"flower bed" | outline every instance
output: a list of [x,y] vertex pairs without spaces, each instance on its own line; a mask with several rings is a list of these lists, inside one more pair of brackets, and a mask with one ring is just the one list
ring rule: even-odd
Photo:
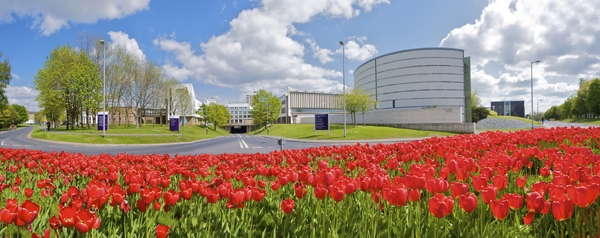
[[5,204],[0,210],[0,235],[12,237],[22,235],[71,237],[75,236],[112,237],[148,236],[167,237],[259,237],[370,237],[379,236],[402,237],[513,237],[600,236],[600,207],[597,199],[600,188],[600,157],[599,152],[600,128],[555,128],[507,133],[491,132],[392,144],[334,146],[249,155],[233,154],[186,156],[151,155],[85,156],[80,154],[52,153],[30,150],[0,149],[1,163],[0,187]]

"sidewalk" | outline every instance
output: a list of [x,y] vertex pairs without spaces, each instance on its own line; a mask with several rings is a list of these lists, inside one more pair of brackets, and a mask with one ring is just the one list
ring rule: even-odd
[[282,139],[285,141],[289,141],[305,143],[344,143],[348,144],[365,143],[387,143],[402,142],[406,142],[425,139],[430,137],[416,138],[398,138],[378,139],[374,139],[352,140],[319,140],[301,139],[289,138],[273,136],[263,135],[255,135],[260,137],[277,140]]

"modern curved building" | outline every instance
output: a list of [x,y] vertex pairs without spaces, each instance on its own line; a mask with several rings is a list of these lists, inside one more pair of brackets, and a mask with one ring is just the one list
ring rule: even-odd
[[412,109],[435,108],[462,108],[465,122],[471,122],[470,97],[471,91],[470,84],[470,57],[464,57],[464,50],[449,48],[422,48],[399,51],[380,56],[363,63],[354,71],[354,87],[372,95],[378,103],[377,109]]

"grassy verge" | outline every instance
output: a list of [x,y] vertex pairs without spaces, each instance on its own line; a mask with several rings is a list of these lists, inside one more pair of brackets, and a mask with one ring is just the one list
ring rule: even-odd
[[167,143],[188,142],[228,135],[229,133],[218,127],[216,131],[209,127],[207,135],[204,127],[189,125],[184,126],[182,133],[170,132],[168,126],[160,126],[144,125],[139,128],[122,126],[109,127],[109,129],[106,133],[106,137],[101,137],[102,131],[99,131],[94,128],[90,129],[86,129],[66,130],[64,127],[58,128],[48,133],[36,126],[32,134],[33,139],[34,138],[62,142],[70,142],[96,144],[148,144]]
[[[487,117],[489,118],[502,119],[508,119],[519,120],[527,123],[531,123],[531,119],[524,118],[520,117],[508,116],[491,116],[491,115]],[[534,124],[537,125],[541,125],[541,122],[537,121],[534,121]]]
[[591,124],[600,125],[600,119],[584,118],[578,118],[574,119],[566,119],[561,121],[565,122],[574,123],[578,123]]
[[[343,125],[331,125],[331,135],[328,134],[328,131],[317,131],[315,136],[314,125],[312,124],[276,124],[269,127],[269,136],[281,136],[287,138],[303,139],[322,140],[347,140],[370,139],[410,138],[417,138],[435,136],[448,136],[455,135],[454,133],[431,131],[424,131],[389,127],[367,126],[357,126],[347,125],[346,134],[346,138],[343,137]],[[264,135],[268,135],[266,130],[256,134]]]

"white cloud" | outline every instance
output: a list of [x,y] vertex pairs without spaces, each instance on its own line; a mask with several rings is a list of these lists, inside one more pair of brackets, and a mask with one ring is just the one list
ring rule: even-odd
[[119,45],[125,48],[128,52],[141,59],[145,59],[145,56],[143,52],[139,47],[138,43],[137,42],[134,38],[129,38],[129,35],[120,31],[116,32],[110,31],[108,33],[114,45]]
[[317,58],[323,65],[334,60],[329,56],[335,53],[328,49],[324,49],[319,47],[316,43],[314,39],[306,39],[306,42],[309,43],[313,52],[313,58]]
[[28,111],[37,111],[40,109],[37,105],[37,101],[35,101],[35,98],[39,93],[32,88],[24,86],[14,86],[8,85],[6,89],[6,95],[9,100],[9,104],[16,104],[26,106],[29,104]]
[[360,61],[364,61],[373,57],[378,51],[374,45],[370,44],[363,43],[368,39],[364,36],[360,37],[351,37],[357,39],[358,43],[356,41],[352,40],[345,42],[345,49],[342,50],[341,48],[336,51],[336,53],[345,53],[346,58],[353,60]]
[[20,18],[31,17],[34,19],[32,28],[39,28],[43,35],[49,35],[64,27],[69,27],[70,24],[83,23],[94,23],[101,19],[109,20],[122,18],[128,15],[135,14],[136,12],[148,9],[150,0],[106,0],[102,1],[86,0],[30,0],[20,1],[0,1],[0,23],[7,22],[12,22],[14,19],[13,14]]
[[[541,60],[542,64],[533,64],[534,92],[534,102],[543,97],[544,102],[539,109],[547,109],[551,106],[560,104],[578,88],[578,79],[596,77],[600,76],[600,20],[595,9],[600,9],[600,2],[580,0],[569,1],[553,0],[539,1],[517,0],[495,0],[490,2],[475,23],[465,25],[452,31],[441,41],[440,46],[465,49],[465,56],[471,56],[472,72],[472,88],[477,90],[484,99],[484,105],[489,106],[490,100],[525,100],[526,113],[530,112],[531,94],[531,61]],[[500,76],[490,68],[496,64],[502,65]]]
[[20,80],[20,76],[14,73],[11,73],[12,79],[16,80]]
[[[242,92],[251,92],[261,88],[270,89],[273,93],[278,94],[284,93],[288,86],[301,88],[305,90],[323,91],[341,89],[340,82],[330,79],[343,76],[341,72],[310,65],[303,60],[305,50],[304,45],[294,40],[290,36],[303,34],[295,29],[294,24],[306,23],[313,17],[320,15],[332,18],[351,18],[360,14],[360,9],[370,11],[374,5],[390,2],[386,0],[308,0],[304,1],[286,0],[263,0],[258,8],[244,10],[236,18],[229,22],[230,27],[229,31],[221,35],[211,37],[208,41],[200,44],[202,54],[196,54],[190,42],[178,42],[174,36],[168,37],[164,36],[157,39],[153,43],[174,56],[164,67],[166,73],[171,75],[180,80],[191,78],[207,83],[220,86],[241,88]],[[315,57],[327,62],[329,54],[326,50]]]

